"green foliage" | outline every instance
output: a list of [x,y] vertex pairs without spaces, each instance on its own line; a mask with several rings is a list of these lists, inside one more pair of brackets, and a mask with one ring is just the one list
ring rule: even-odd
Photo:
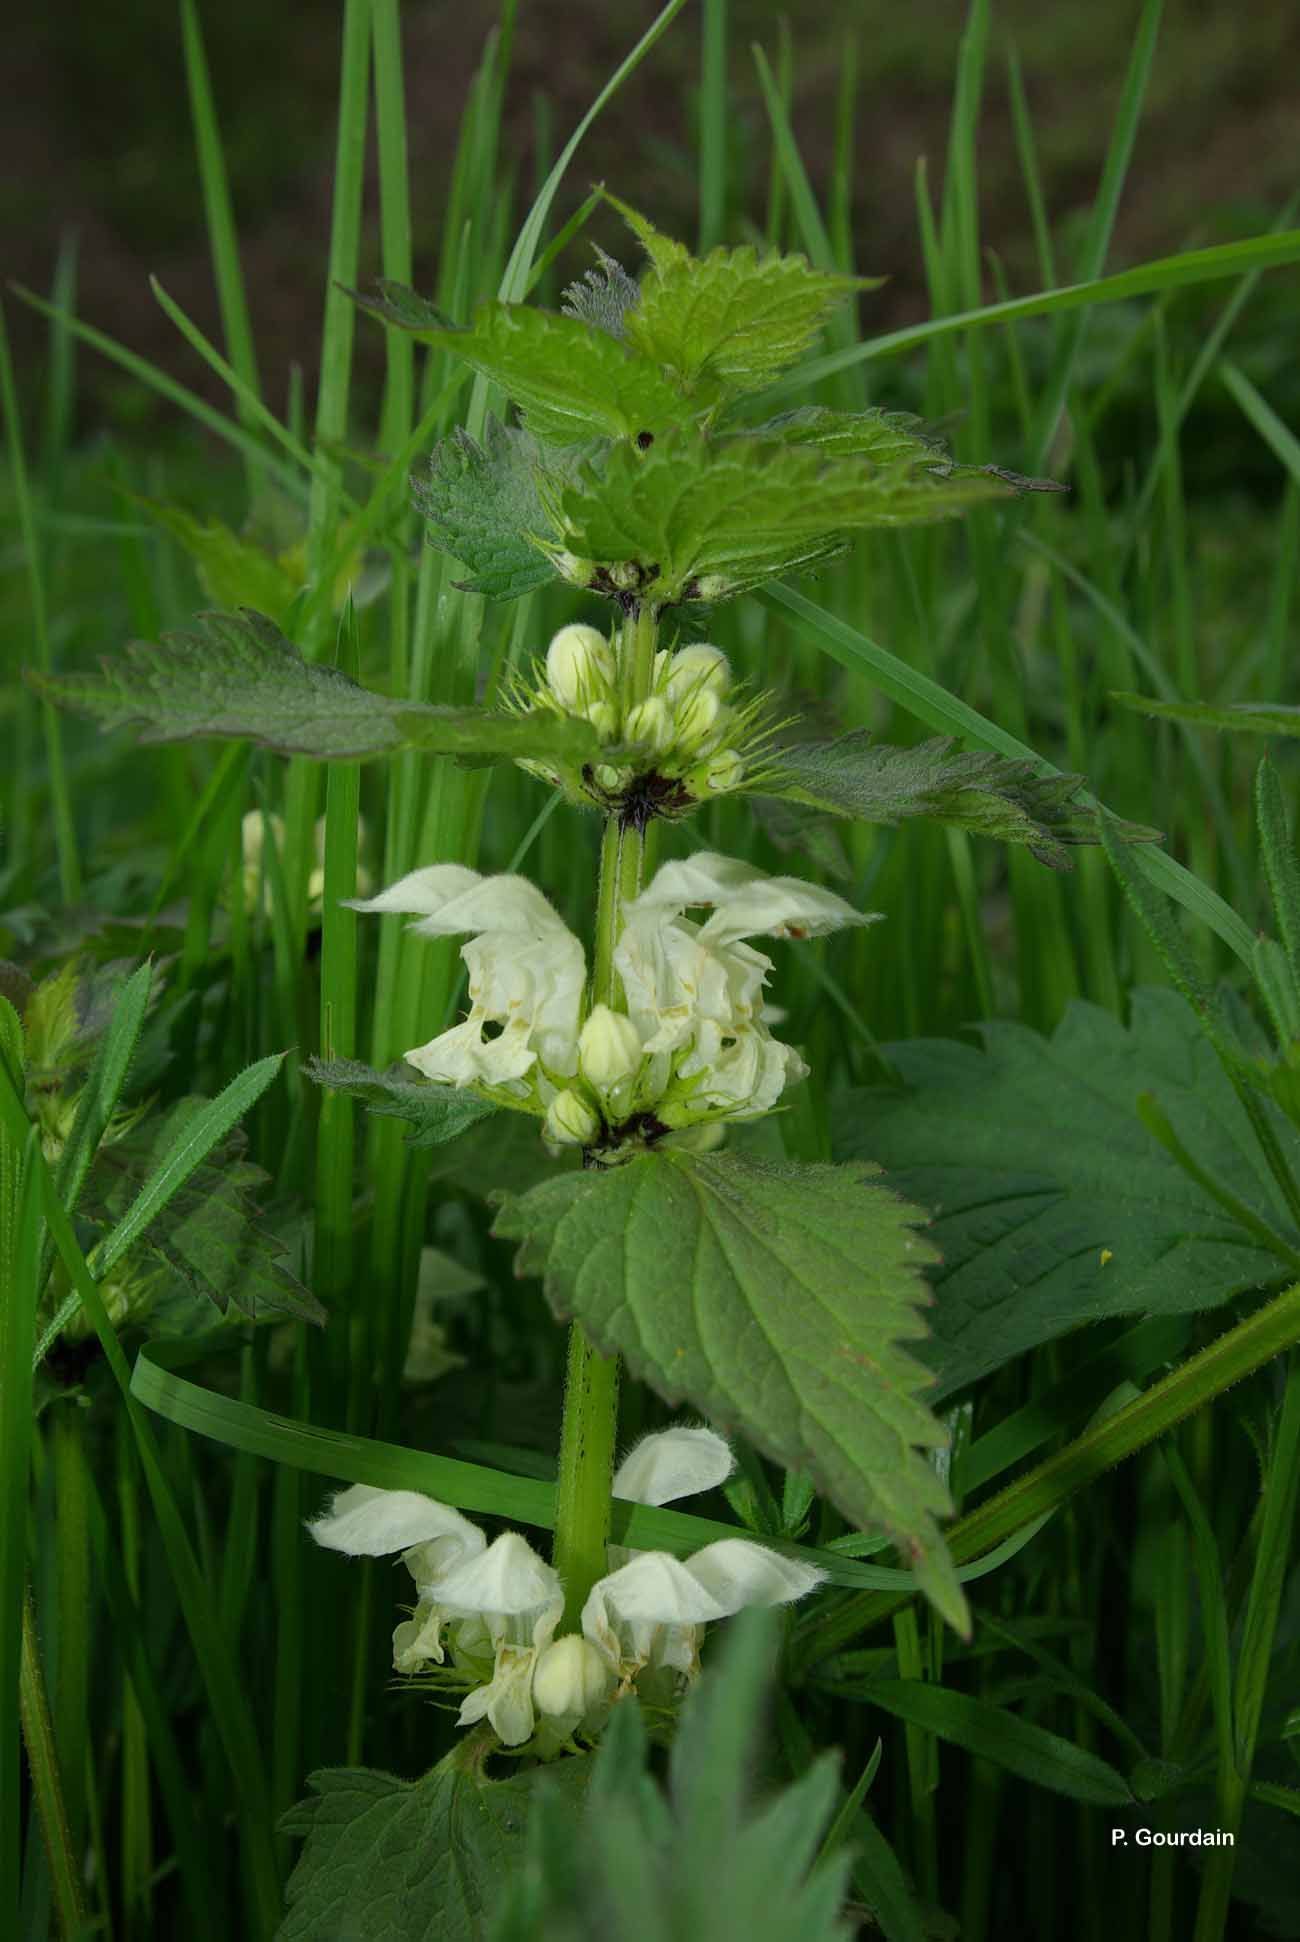
[[747,1613],[733,1623],[724,1650],[683,1706],[670,1760],[666,1796],[647,1770],[647,1734],[640,1709],[633,1698],[617,1705],[595,1760],[578,1838],[573,1838],[568,1797],[552,1776],[541,1781],[529,1826],[526,1867],[515,1879],[490,1937],[495,1942],[759,1942],[847,1942],[849,1928],[841,1915],[848,1857],[818,1858],[837,1795],[835,1755],[822,1756],[791,1784],[762,1802],[752,1800],[752,1779],[770,1658],[769,1614]]
[[[887,1048],[903,1087],[851,1091],[835,1105],[834,1152],[844,1161],[870,1149],[902,1192],[938,1209],[931,1232],[943,1262],[934,1271],[933,1341],[920,1350],[948,1394],[1031,1348],[1104,1316],[1143,1312],[1168,1314],[1212,1308],[1238,1293],[1278,1279],[1284,1268],[1258,1234],[1186,1173],[1144,1126],[1134,1109],[1140,1096],[1151,1093],[1209,1179],[1262,1219],[1290,1233],[1287,1210],[1261,1161],[1246,1113],[1189,1006],[1172,991],[1135,992],[1127,1028],[1097,1007],[1077,1001],[1049,1039],[1007,1020],[984,1024],[981,1050],[950,1040],[916,1040]],[[1300,1159],[1300,1137],[1279,1123],[1278,1132],[1294,1162]]]
[[[142,1225],[137,1214],[131,1240],[108,1258],[129,1258],[133,1268],[146,1259],[162,1263],[183,1286],[225,1313],[230,1310],[258,1322],[278,1313],[322,1324],[325,1310],[287,1265],[285,1240],[258,1219],[258,1198],[270,1182],[265,1170],[245,1158],[245,1140],[238,1130],[227,1132],[196,1161],[186,1153],[196,1134],[203,1144],[202,1126],[213,1102],[188,1097],[143,1121],[115,1142],[102,1148],[85,1196],[85,1214],[107,1238],[119,1232],[129,1211],[141,1204],[158,1207]],[[189,1305],[169,1311],[170,1326],[209,1326],[211,1315]],[[178,1154],[186,1156],[183,1176],[173,1185]]]
[[132,494],[129,498],[178,542],[195,564],[205,595],[223,610],[246,606],[266,615],[280,627],[287,623],[293,603],[302,589],[302,576],[291,573],[282,559],[251,539],[240,536],[218,518],[201,519],[185,509]]
[[[1033,765],[985,752],[951,753],[954,739],[941,737],[904,749],[873,743],[867,731],[856,730],[832,742],[799,744],[779,750],[779,776],[760,791],[813,808],[874,823],[889,823],[920,816],[995,839],[1024,844],[1041,861],[1059,870],[1073,867],[1065,846],[1099,842],[1098,811],[1074,800],[1085,781],[1079,776],[1040,773]],[[1121,830],[1128,841],[1155,839],[1158,834],[1127,823]]]
[[94,717],[103,728],[134,727],[143,742],[171,742],[209,736],[248,740],[283,754],[342,759],[392,754],[409,747],[432,753],[494,758],[537,753],[583,759],[599,746],[586,725],[557,717],[542,722],[488,709],[441,707],[395,700],[366,690],[335,668],[308,662],[267,616],[247,612],[198,615],[193,629],[166,633],[159,643],[131,643],[124,660],[103,663],[103,672],[29,677],[43,694]]
[[1013,1714],[1006,1708],[921,1681],[887,1680],[872,1682],[867,1692],[871,1702],[907,1721],[1039,1786],[1080,1801],[1118,1809],[1130,1805],[1135,1798],[1123,1776],[1099,1756]]
[[921,1267],[933,1254],[914,1229],[920,1213],[873,1180],[874,1166],[781,1166],[738,1156],[699,1157],[659,1149],[606,1172],[588,1171],[544,1183],[505,1202],[495,1232],[521,1243],[518,1272],[539,1274],[556,1315],[576,1317],[603,1352],[623,1354],[631,1370],[671,1401],[687,1400],[721,1427],[738,1426],[755,1445],[789,1469],[808,1471],[857,1528],[881,1528],[899,1545],[924,1591],[955,1624],[964,1625],[964,1602],[933,1518],[947,1509],[946,1489],[922,1451],[942,1444],[945,1434],[917,1398],[926,1376],[903,1344],[923,1336]]
[[849,277],[813,269],[803,256],[758,251],[751,245],[736,249],[717,247],[700,261],[616,198],[608,197],[629,223],[652,261],[640,285],[640,302],[623,316],[624,336],[647,357],[675,373],[686,392],[704,399],[761,389],[809,348],[828,317],[853,291],[877,287],[880,280]]
[[[406,1120],[412,1127],[407,1144],[429,1148],[447,1143],[498,1111],[497,1107],[466,1089],[440,1085],[408,1077],[400,1064],[381,1074],[360,1061],[336,1058],[328,1060],[312,1057],[305,1063],[306,1076],[322,1087],[351,1094],[377,1114]],[[528,1128],[536,1144],[535,1124]]]
[[1281,703],[1242,702],[1221,704],[1187,701],[1163,701],[1135,693],[1114,691],[1110,698],[1123,706],[1150,717],[1185,722],[1198,727],[1265,735],[1300,736],[1300,706]]
[[489,417],[481,445],[461,428],[435,448],[427,478],[416,481],[415,498],[428,523],[430,540],[467,567],[472,577],[456,584],[492,599],[511,599],[541,587],[554,578],[554,565],[529,536],[544,529],[544,517],[537,493],[536,475],[541,456],[537,442],[527,430],[505,428]]
[[743,435],[710,439],[688,431],[660,437],[645,454],[626,444],[615,446],[604,463],[586,461],[572,481],[544,477],[541,492],[562,549],[656,604],[730,598],[774,577],[824,562],[864,529],[931,523],[1009,493],[1003,482],[976,472],[918,467],[908,461],[881,467],[860,459],[828,459],[814,447]]
[[411,293],[383,283],[380,298],[358,298],[364,307],[390,324],[413,332],[419,340],[451,352],[503,389],[523,412],[535,437],[562,445],[595,436],[631,440],[644,430],[659,433],[670,425],[689,422],[695,412],[655,364],[603,330],[594,329],[577,317],[519,304],[489,302],[479,306],[469,327],[451,326],[432,305],[425,305]]
[[521,1866],[526,1825],[542,1783],[548,1787],[548,1818],[563,1840],[572,1841],[587,1773],[584,1761],[565,1761],[551,1774],[538,1767],[497,1781],[485,1773],[486,1747],[481,1740],[467,1742],[414,1783],[366,1769],[329,1769],[308,1776],[315,1793],[282,1817],[281,1832],[306,1839],[287,1888],[287,1911],[276,1942],[321,1942],[327,1936],[356,1942],[487,1942],[503,1886]]
[[561,309],[564,313],[618,338],[624,337],[626,313],[639,301],[639,286],[615,259],[596,247],[597,264],[568,286],[562,296]]

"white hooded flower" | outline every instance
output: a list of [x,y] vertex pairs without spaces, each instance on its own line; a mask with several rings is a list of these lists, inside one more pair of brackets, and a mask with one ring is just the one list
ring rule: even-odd
[[[763,987],[772,961],[741,940],[748,936],[805,937],[873,920],[830,892],[792,877],[770,878],[741,861],[706,852],[663,866],[640,896],[629,904],[615,960],[645,1052],[675,1054],[675,1075],[684,1088],[661,1114],[667,1124],[686,1124],[709,1113],[748,1118],[769,1110],[785,1088],[807,1070],[795,1052],[772,1038],[763,1017]],[[712,912],[701,924],[685,917],[685,910],[701,905]]]
[[731,686],[731,668],[727,657],[723,651],[709,643],[696,643],[678,651],[667,661],[666,691],[672,704],[680,704],[689,695],[710,692],[719,702]]
[[385,1490],[357,1485],[335,1495],[325,1513],[307,1526],[317,1543],[350,1556],[378,1557],[401,1551],[416,1585],[418,1602],[413,1618],[397,1626],[393,1636],[395,1669],[405,1672],[416,1671],[425,1661],[443,1662],[442,1630],[447,1617],[440,1598],[443,1580],[486,1548],[484,1533],[458,1512],[419,1492]]
[[578,1024],[587,971],[583,948],[542,894],[525,878],[510,875],[486,876],[458,865],[438,865],[412,872],[374,898],[354,901],[352,907],[365,912],[418,914],[415,932],[434,937],[476,932],[460,953],[469,971],[470,1014],[464,1022],[404,1056],[429,1078],[450,1085],[501,1088],[521,1100],[536,1094],[542,1081],[546,1099],[554,1088],[548,1074],[562,1079],[576,1072]]
[[486,1716],[505,1746],[519,1746],[532,1737],[535,1719],[531,1687],[538,1656],[550,1643],[565,1603],[559,1577],[518,1533],[507,1532],[440,1582],[439,1601],[448,1618],[481,1620],[495,1654],[491,1681],[473,1690],[462,1703],[458,1723],[466,1726]]

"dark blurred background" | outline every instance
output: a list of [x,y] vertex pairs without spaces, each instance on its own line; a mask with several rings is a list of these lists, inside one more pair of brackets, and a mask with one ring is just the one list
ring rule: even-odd
[[[61,238],[77,234],[79,313],[214,398],[220,389],[156,307],[147,282],[153,272],[207,331],[217,330],[174,0],[23,0],[4,31],[8,102],[0,122],[0,220],[6,277],[48,294]],[[1296,186],[1300,107],[1300,11],[1291,0],[1175,0],[1167,9],[1153,83],[1112,252],[1111,267],[1267,228]],[[232,181],[264,384],[279,409],[293,362],[311,379],[320,324],[341,7],[336,0],[207,0],[201,16]],[[824,190],[832,154],[835,101],[846,36],[856,40],[858,108],[853,207],[859,269],[891,279],[863,308],[867,329],[885,328],[926,311],[912,184],[916,157],[925,155],[938,192],[964,8],[948,0],[803,0],[791,13],[795,128],[816,187]],[[1064,246],[1059,279],[1069,280],[1071,223],[1092,197],[1137,18],[1137,0],[997,0],[980,162],[982,229],[1016,293],[1039,287],[1008,107],[1007,47],[1018,49],[1040,149],[1049,209]],[[700,20],[689,8],[591,133],[558,208],[566,216],[590,182],[602,179],[668,229],[694,235],[693,123]],[[534,188],[539,141],[553,153],[602,82],[656,14],[651,0],[522,0],[515,28],[504,137],[520,207]],[[407,0],[404,22],[418,270],[432,265],[459,115],[497,9],[485,0]],[[784,15],[774,0],[734,0],[730,13],[736,112],[731,126],[730,239],[762,215],[771,150],[748,43],[757,39],[776,60]],[[78,358],[79,429],[155,433],[160,404],[98,358]],[[23,304],[6,302],[21,368],[38,376],[45,329]],[[1272,277],[1266,305],[1294,309],[1294,278]],[[380,332],[362,335],[362,354],[379,366]],[[612,243],[618,226],[607,217],[590,234]]]

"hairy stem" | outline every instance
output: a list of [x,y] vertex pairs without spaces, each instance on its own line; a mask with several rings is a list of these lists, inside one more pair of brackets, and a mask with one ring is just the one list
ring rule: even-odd
[[[558,1472],[553,1562],[565,1586],[564,1630],[576,1630],[590,1587],[606,1572],[613,1464],[617,1437],[618,1359],[599,1356],[576,1321],[571,1325]],[[645,833],[609,816],[602,836],[591,999],[618,1010],[625,1002],[613,961],[626,905],[641,889],[646,850]],[[641,608],[629,615],[624,625],[620,659],[620,685],[625,711],[650,693],[658,632],[653,609]]]

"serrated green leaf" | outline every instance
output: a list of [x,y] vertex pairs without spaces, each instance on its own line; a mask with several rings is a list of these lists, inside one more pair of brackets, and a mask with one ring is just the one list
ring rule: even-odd
[[407,1142],[412,1145],[427,1147],[445,1144],[499,1109],[468,1090],[403,1076],[401,1065],[381,1073],[359,1061],[339,1058],[328,1060],[312,1057],[303,1066],[306,1076],[323,1087],[346,1092],[363,1101],[372,1111],[405,1120],[413,1127]]
[[363,688],[333,667],[309,663],[268,617],[247,610],[239,614],[199,614],[192,629],[164,634],[159,643],[129,643],[122,660],[102,662],[102,672],[67,673],[53,678],[28,672],[30,683],[56,702],[93,716],[103,728],[133,727],[147,744],[210,737],[248,740],[281,753],[330,760],[380,756],[415,747],[433,753],[492,758],[526,756],[589,759],[600,746],[588,725],[556,715],[527,716],[480,708],[445,708],[391,699]]
[[[1098,811],[1073,799],[1084,785],[1084,777],[1039,772],[1032,764],[981,751],[953,753],[954,738],[938,737],[908,749],[873,743],[867,730],[855,730],[836,740],[783,747],[774,755],[781,768],[774,782],[762,786],[759,793],[870,822],[890,824],[910,817],[925,817],[987,837],[1023,844],[1041,861],[1058,870],[1073,867],[1065,846],[1100,842]],[[1159,832],[1127,823],[1120,830],[1126,841],[1159,841]]]
[[202,520],[184,509],[132,493],[125,495],[177,541],[194,562],[205,595],[222,608],[252,607],[283,625],[301,588],[301,577],[296,579],[270,551],[237,534],[216,517]]
[[[832,1150],[841,1161],[869,1151],[885,1165],[899,1190],[937,1209],[931,1231],[943,1261],[930,1272],[936,1297],[930,1340],[918,1352],[938,1376],[941,1397],[1005,1365],[1027,1349],[1110,1315],[1175,1314],[1207,1309],[1279,1276],[1280,1260],[1178,1166],[1140,1121],[1135,1107],[1140,1094],[1153,1092],[1182,1143],[1207,1173],[1282,1233],[1292,1233],[1288,1211],[1258,1151],[1246,1112],[1190,1007],[1171,990],[1135,992],[1128,1027],[1097,1007],[1076,1000],[1050,1039],[1004,1020],[982,1026],[983,1050],[949,1040],[910,1040],[885,1048],[903,1086],[849,1092],[834,1104]],[[1300,1161],[1300,1136],[1277,1117],[1277,1135],[1294,1168]]]
[[624,317],[626,338],[649,358],[678,374],[687,390],[736,394],[761,388],[806,352],[830,315],[853,291],[878,287],[880,279],[856,278],[814,269],[801,254],[760,253],[752,246],[716,248],[698,260],[614,197],[607,197],[627,219],[652,260],[640,287],[640,303]]
[[526,414],[531,431],[542,440],[563,445],[595,436],[626,440],[646,431],[656,436],[670,425],[689,422],[695,411],[655,364],[616,338],[572,315],[552,313],[535,307],[492,301],[479,305],[469,326],[456,328],[411,293],[386,284],[381,299],[357,298],[372,313],[459,357],[503,389]]
[[864,1696],[894,1715],[998,1765],[1035,1785],[1088,1803],[1119,1807],[1133,1804],[1134,1796],[1122,1775],[1100,1757],[991,1703],[920,1680],[874,1681]]
[[914,414],[874,407],[859,413],[843,412],[820,406],[803,406],[784,413],[751,428],[747,435],[762,439],[776,439],[785,444],[813,446],[828,457],[868,459],[875,464],[891,468],[904,463],[928,469],[949,469],[952,463],[942,439],[925,432],[921,419]]
[[522,1864],[527,1821],[544,1777],[551,1814],[573,1841],[589,1763],[572,1759],[491,1781],[484,1776],[482,1746],[463,1745],[416,1783],[366,1769],[332,1769],[308,1776],[315,1794],[281,1818],[281,1832],[306,1839],[287,1888],[287,1911],[276,1942],[323,1942],[326,1937],[369,1942],[487,1942],[497,1907],[511,1878]]
[[1185,701],[1159,701],[1144,695],[1121,691],[1111,691],[1111,699],[1121,705],[1151,717],[1187,722],[1201,727],[1268,735],[1300,736],[1300,706],[1281,703],[1237,703],[1221,704]]
[[614,447],[603,466],[584,463],[573,481],[543,480],[542,495],[562,549],[603,569],[636,569],[624,579],[655,603],[728,598],[774,576],[816,564],[841,550],[856,533],[870,528],[931,522],[1008,493],[1009,487],[985,475],[941,474],[912,467],[882,468],[863,460],[829,460],[817,450],[740,435],[711,440],[682,431],[660,439],[644,454],[625,444]]
[[530,541],[529,535],[545,529],[545,519],[537,493],[536,474],[540,456],[536,442],[528,431],[505,428],[489,417],[482,446],[460,427],[434,449],[428,477],[415,484],[415,501],[427,520],[431,542],[465,565],[472,577],[458,585],[492,599],[513,599],[538,588],[555,578],[555,569],[546,553]]
[[926,1378],[902,1343],[923,1336],[921,1265],[933,1257],[914,1227],[921,1214],[874,1180],[875,1167],[779,1166],[734,1156],[693,1156],[660,1149],[607,1172],[589,1171],[544,1183],[505,1203],[493,1231],[521,1243],[517,1271],[538,1274],[555,1313],[578,1318],[604,1352],[624,1354],[632,1371],[670,1400],[686,1399],[720,1425],[737,1425],[756,1446],[788,1468],[808,1469],[854,1525],[886,1530],[916,1570],[920,1586],[957,1625],[964,1622],[964,1602],[933,1518],[948,1508],[945,1489],[921,1450],[942,1444],[945,1433],[917,1398]]

